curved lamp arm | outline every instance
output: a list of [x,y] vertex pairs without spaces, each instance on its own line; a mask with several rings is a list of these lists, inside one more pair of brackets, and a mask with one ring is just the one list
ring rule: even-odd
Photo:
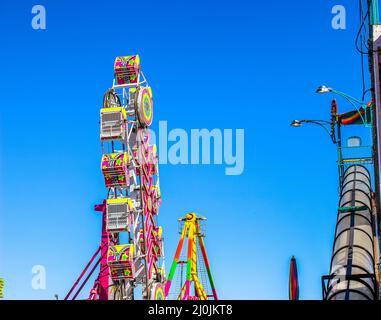
[[[327,128],[327,127],[325,126],[333,124],[331,122],[323,120],[299,120],[298,123],[300,126],[303,122],[304,123],[314,124],[319,126],[323,128],[329,136],[334,144],[338,144],[337,143],[335,135],[331,134],[331,133]],[[294,120],[293,125],[295,122]]]

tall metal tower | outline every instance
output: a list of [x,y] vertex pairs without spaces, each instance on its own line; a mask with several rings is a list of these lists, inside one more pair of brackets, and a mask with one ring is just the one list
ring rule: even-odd
[[69,297],[94,262],[96,262],[73,297],[74,300],[99,264],[100,270],[88,299],[113,300],[130,300],[135,299],[136,288],[141,287],[141,299],[150,300],[164,299],[163,286],[165,282],[164,256],[162,228],[156,223],[161,201],[157,148],[150,141],[150,133],[148,129],[153,120],[153,104],[152,91],[141,69],[139,55],[116,57],[114,65],[114,85],[105,93],[100,114],[100,138],[103,152],[101,167],[107,192],[107,197],[102,204],[96,206],[94,210],[102,212],[102,225],[101,244],[65,299]]

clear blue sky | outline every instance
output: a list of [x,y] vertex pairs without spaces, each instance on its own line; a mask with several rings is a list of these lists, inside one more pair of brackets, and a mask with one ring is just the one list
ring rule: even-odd
[[[47,31],[36,31],[31,28],[31,9],[35,1],[0,1],[0,23],[1,147],[0,275],[6,279],[6,297],[18,299],[51,299],[55,293],[63,298],[99,243],[101,218],[92,209],[94,204],[101,202],[106,193],[100,169],[99,109],[104,91],[111,85],[114,59],[117,55],[140,54],[144,70],[154,91],[155,101],[154,129],[160,120],[167,120],[169,129],[216,128],[245,128],[245,170],[242,176],[225,176],[223,166],[160,166],[163,202],[159,219],[164,228],[167,269],[171,263],[178,239],[176,219],[190,211],[196,211],[208,218],[206,243],[218,292],[224,299],[287,299],[289,258],[294,254],[298,259],[301,299],[321,299],[321,276],[328,272],[337,208],[337,174],[334,148],[319,128],[292,129],[288,124],[295,118],[328,118],[331,97],[314,95],[315,87],[326,84],[361,97],[360,59],[353,46],[358,26],[357,1],[339,0],[347,8],[347,30],[336,31],[331,28],[331,9],[338,1],[214,1],[124,1],[90,2],[40,0],[47,10]],[[47,289],[39,292],[31,288],[33,265],[45,265],[47,274]]]

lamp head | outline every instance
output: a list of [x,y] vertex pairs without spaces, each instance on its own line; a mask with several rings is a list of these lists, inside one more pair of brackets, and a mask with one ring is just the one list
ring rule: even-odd
[[320,86],[316,91],[316,93],[321,94],[323,94],[328,93],[332,91],[332,89],[327,87],[328,86],[322,85],[324,86]]
[[297,128],[297,127],[301,127],[302,126],[302,122],[298,120],[293,120],[291,124],[291,126]]

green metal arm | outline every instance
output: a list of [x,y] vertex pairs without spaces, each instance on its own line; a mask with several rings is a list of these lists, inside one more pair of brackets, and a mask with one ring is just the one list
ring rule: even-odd
[[367,122],[363,115],[361,113],[358,107],[355,103],[359,104],[360,106],[366,110],[369,106],[365,103],[342,92],[335,89],[331,89],[331,93],[332,92],[342,97],[348,101],[355,109],[359,114],[362,120],[364,125],[367,126]]
[[302,120],[302,122],[313,124],[315,124],[323,128],[327,133],[330,137],[333,143],[335,144],[337,143],[336,138],[334,135],[332,135],[325,125],[331,125],[331,122],[323,120]]

